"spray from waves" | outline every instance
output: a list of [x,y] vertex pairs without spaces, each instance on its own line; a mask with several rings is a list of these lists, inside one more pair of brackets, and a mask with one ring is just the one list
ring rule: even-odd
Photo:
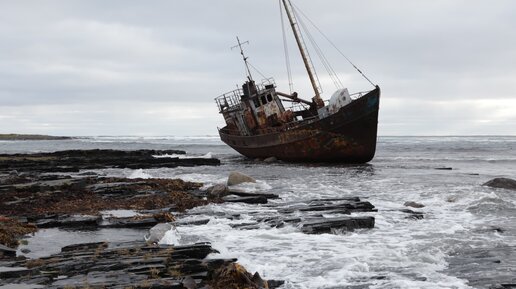
[[143,169],[138,169],[134,171],[127,177],[130,179],[148,179],[153,177],[153,176],[147,173],[145,173]]
[[171,158],[186,159],[201,158],[205,159],[209,159],[213,158],[212,153],[210,152],[207,153],[203,155],[195,155],[177,154],[171,154],[155,155],[152,157],[157,158]]

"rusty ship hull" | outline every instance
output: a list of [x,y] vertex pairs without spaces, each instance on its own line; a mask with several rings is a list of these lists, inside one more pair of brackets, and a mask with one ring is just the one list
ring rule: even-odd
[[378,116],[380,95],[380,87],[376,88],[328,117],[310,121],[304,121],[292,126],[285,126],[277,128],[269,133],[247,136],[231,134],[226,126],[219,130],[221,140],[241,154],[250,158],[262,158],[275,157],[281,160],[299,162],[329,162],[352,163],[367,163],[374,157],[376,148]]

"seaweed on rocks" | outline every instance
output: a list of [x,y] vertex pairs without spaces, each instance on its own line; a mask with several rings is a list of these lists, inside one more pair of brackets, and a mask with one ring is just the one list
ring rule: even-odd
[[22,223],[17,220],[10,218],[4,217],[0,215],[0,244],[13,248],[17,247],[19,238],[27,234],[35,232],[38,229],[32,224],[28,224]]

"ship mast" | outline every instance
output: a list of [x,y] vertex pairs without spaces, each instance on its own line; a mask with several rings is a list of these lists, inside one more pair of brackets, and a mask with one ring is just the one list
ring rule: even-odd
[[241,42],[240,41],[238,36],[236,37],[238,45],[231,47],[231,49],[235,48],[239,48],[240,50],[240,54],[241,54],[245,64],[247,75],[248,73],[248,77],[249,81],[253,81],[249,67],[248,60],[247,62],[248,57],[245,56],[242,46],[242,44],[249,44],[249,41]]
[[317,105],[318,108],[323,107],[324,103],[320,95],[320,89],[317,84],[313,64],[310,58],[300,31],[297,21],[296,17],[293,12],[292,4],[291,4],[290,0],[281,0],[284,6],[297,44],[299,49],[312,86],[315,93],[314,101]]

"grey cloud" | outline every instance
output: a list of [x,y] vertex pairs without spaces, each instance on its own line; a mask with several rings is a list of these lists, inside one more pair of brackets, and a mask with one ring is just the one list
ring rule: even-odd
[[[251,62],[266,76],[274,76],[281,91],[288,91],[283,55],[278,1],[205,0],[193,1],[4,1],[0,2],[0,102],[3,107],[0,116],[4,132],[28,129],[65,134],[86,134],[107,133],[110,127],[93,125],[91,119],[101,119],[103,123],[112,123],[113,134],[119,131],[127,134],[147,131],[169,133],[170,128],[189,131],[176,125],[163,111],[151,117],[142,117],[152,106],[179,107],[186,104],[204,107],[190,123],[191,130],[216,134],[215,128],[209,128],[198,119],[208,115],[214,122],[217,118],[215,105],[209,114],[204,108],[211,106],[214,97],[233,88],[244,79],[244,68],[237,50],[229,50],[235,43],[235,36],[251,41],[245,48]],[[506,108],[490,107],[500,117],[486,120],[476,101],[490,100],[513,104],[516,74],[516,3],[509,0],[489,1],[441,0],[434,1],[382,0],[349,1],[333,0],[322,1],[297,0],[296,4],[372,79],[382,87],[383,94],[380,125],[380,134],[430,134],[511,133],[506,125],[514,123],[514,118],[501,111]],[[370,87],[337,52],[331,49],[317,33],[313,32],[346,85],[353,91],[361,91]],[[292,40],[289,44],[294,67],[296,90],[303,95],[312,94]],[[140,107],[144,101],[146,110],[130,109],[113,112],[116,107]],[[330,95],[334,87],[327,83],[324,90]],[[458,111],[442,109],[447,102]],[[73,107],[75,115],[59,112]]]

